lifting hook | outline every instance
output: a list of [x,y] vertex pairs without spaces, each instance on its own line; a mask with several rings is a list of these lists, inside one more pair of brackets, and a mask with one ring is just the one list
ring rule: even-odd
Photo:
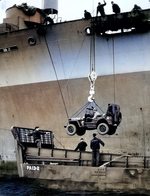
[[94,98],[95,90],[94,92],[95,84],[95,80],[97,79],[97,75],[95,71],[93,69],[92,71],[88,76],[88,78],[90,82],[90,92],[89,90],[90,97],[89,95],[88,100],[90,102],[94,102],[92,101],[96,98]]

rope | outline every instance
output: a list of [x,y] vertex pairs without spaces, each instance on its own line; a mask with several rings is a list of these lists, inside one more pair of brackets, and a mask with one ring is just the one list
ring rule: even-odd
[[113,72],[114,78],[113,76],[114,80],[114,104],[115,102],[115,79],[116,81],[115,74],[115,63],[114,50],[114,36],[112,37],[113,51]]
[[[67,88],[68,90],[68,87],[69,81],[73,72],[73,70],[74,68],[80,53],[85,39],[86,35],[85,35],[83,40],[82,41],[81,46],[78,53],[74,64],[69,77],[68,78],[67,82],[66,83],[66,89],[64,89],[64,92]],[[60,46],[59,48],[59,51],[61,59],[61,63],[62,62],[62,58],[60,50]],[[64,75],[65,75],[64,66],[63,67]],[[58,45],[59,45],[59,44],[58,43]],[[63,63],[62,64],[63,66]],[[65,77],[66,77],[67,76],[65,76]]]
[[90,44],[90,73],[93,71],[95,71],[95,35],[94,33],[91,37]]
[[59,44],[57,41],[58,45],[58,47],[60,55],[62,65],[64,74],[65,79],[66,79],[64,67],[62,59],[62,57]]
[[74,64],[69,77],[66,85],[68,85],[69,81],[69,79],[70,79],[74,68],[80,53],[85,39],[86,35],[85,35],[83,40],[81,44],[81,46],[78,53]]
[[[78,53],[74,64],[69,77],[67,81],[66,88],[67,90],[68,88],[69,81],[73,72],[73,70],[75,66],[80,53],[84,42],[85,40],[86,34],[83,39]],[[59,49],[61,60],[62,62],[62,55],[61,57],[60,47]],[[68,112],[67,114],[68,119],[69,117]],[[64,74],[65,76],[65,71]],[[63,68],[64,70],[64,67]],[[64,89],[64,91],[65,91],[65,90]]]
[[61,89],[60,85],[56,71],[54,63],[51,55],[50,50],[48,46],[47,40],[46,40],[45,36],[44,36],[46,44],[48,50],[49,56],[51,60],[52,64],[56,77],[58,84],[60,92],[63,102],[68,119],[69,117],[65,103]]
[[[81,117],[80,113],[81,114],[83,115],[81,116],[85,115],[85,112],[84,110],[89,107],[92,108],[90,107],[94,107],[95,108],[96,106],[96,110],[97,109],[103,113],[105,112],[97,105],[95,101],[92,102],[88,102],[80,109],[74,114],[70,117],[72,118],[77,117],[79,117],[80,114],[80,117]],[[83,111],[84,113],[82,113]]]
[[55,140],[65,149],[65,147],[59,142],[55,136],[54,135]]
[[102,111],[103,114],[104,112],[96,103],[95,101],[96,106]]
[[71,116],[71,118],[75,116],[76,118],[86,107],[87,109],[87,106],[91,103],[87,102],[83,107]]
[[123,157],[131,157],[131,155],[129,155],[125,154],[127,155],[122,155],[117,157],[113,159],[108,162],[107,162],[100,166],[98,167],[107,167],[105,166],[116,160]]

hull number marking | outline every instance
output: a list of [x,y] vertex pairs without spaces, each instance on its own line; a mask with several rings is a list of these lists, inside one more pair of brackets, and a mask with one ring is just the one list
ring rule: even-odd
[[27,166],[27,170],[40,171],[40,167],[38,166]]

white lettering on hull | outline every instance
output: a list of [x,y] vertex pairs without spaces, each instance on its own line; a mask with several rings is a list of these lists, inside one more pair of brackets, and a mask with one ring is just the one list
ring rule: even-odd
[[27,168],[27,170],[38,171],[40,171],[40,167],[38,166],[32,166],[28,165]]

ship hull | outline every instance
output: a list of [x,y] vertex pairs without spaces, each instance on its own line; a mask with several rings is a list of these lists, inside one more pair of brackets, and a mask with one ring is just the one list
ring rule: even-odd
[[[138,169],[132,168],[134,169],[116,168],[104,168],[106,167],[100,168],[87,167],[71,166],[63,166],[55,165],[57,166],[43,165],[33,165],[23,164],[22,167],[24,171],[24,177],[29,178],[36,178],[40,184],[44,185],[45,187],[59,190],[64,191],[94,191],[99,192],[103,191],[114,193],[112,192],[134,193],[146,193],[150,192],[149,184],[150,182],[149,175],[150,169]],[[39,170],[33,170],[37,167],[39,167]]]

